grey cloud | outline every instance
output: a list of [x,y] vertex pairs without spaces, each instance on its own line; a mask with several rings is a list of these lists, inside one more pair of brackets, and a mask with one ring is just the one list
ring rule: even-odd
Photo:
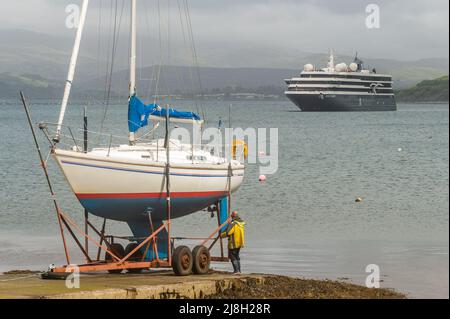
[[[232,47],[277,50],[281,52],[325,52],[331,47],[344,54],[350,54],[357,50],[367,56],[403,59],[414,59],[432,57],[448,57],[449,16],[447,0],[346,0],[340,1],[328,0],[190,0],[192,20],[197,41],[204,54]],[[0,2],[0,29],[5,28],[25,29],[66,36],[72,36],[73,32],[64,28],[65,6],[70,3],[81,3],[81,0],[17,0]],[[381,11],[381,30],[368,30],[365,26],[365,6],[370,3],[379,4]],[[91,0],[90,27],[95,28],[98,9],[100,2],[105,10],[110,7],[114,0]],[[156,18],[156,0],[138,0],[138,4],[145,1],[145,6],[140,4],[141,15],[146,11],[149,15],[152,24]],[[183,0],[159,0],[165,10],[168,2],[174,7]],[[176,11],[172,16],[174,26],[171,30],[176,31]],[[156,36],[154,25],[147,32]],[[117,0],[121,3],[128,0]]]

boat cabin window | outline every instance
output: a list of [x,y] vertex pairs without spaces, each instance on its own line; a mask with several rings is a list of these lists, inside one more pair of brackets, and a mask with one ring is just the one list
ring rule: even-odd
[[208,160],[207,159],[205,156],[194,156],[191,155],[187,156],[187,159],[190,161],[199,161],[203,162]]

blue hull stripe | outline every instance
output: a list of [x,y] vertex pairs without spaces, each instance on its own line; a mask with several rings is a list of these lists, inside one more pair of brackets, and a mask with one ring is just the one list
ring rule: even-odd
[[[165,175],[165,173],[161,172],[151,172],[139,170],[126,169],[120,168],[116,168],[94,165],[89,164],[73,163],[75,162],[62,161],[63,164],[87,167],[96,168],[108,170],[121,171],[139,173],[157,175]],[[192,177],[218,178],[228,178],[228,175],[212,175],[192,174],[188,174],[172,173],[169,175],[173,176]],[[238,176],[242,178],[243,174],[236,174],[232,176]]]

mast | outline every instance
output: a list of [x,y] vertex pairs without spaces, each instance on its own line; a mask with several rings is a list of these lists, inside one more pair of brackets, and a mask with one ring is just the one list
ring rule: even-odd
[[89,0],[83,0],[82,8],[74,46],[71,58],[66,84],[59,117],[56,135],[54,139],[55,142],[59,142],[60,140],[61,131],[68,102],[75,73],[76,66],[78,58],[83,30],[85,25]]
[[[136,0],[131,0],[131,35],[130,58],[130,72],[129,95],[130,100],[136,93],[136,36],[137,32],[136,21],[136,15],[137,17],[136,10],[137,12],[136,5]],[[133,145],[135,141],[135,134],[131,132],[129,134],[129,139],[130,145]]]

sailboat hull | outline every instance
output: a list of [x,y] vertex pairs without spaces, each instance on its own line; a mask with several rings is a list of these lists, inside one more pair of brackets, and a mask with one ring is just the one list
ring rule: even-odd
[[[77,152],[56,150],[54,156],[73,191],[81,203],[90,213],[100,217],[114,220],[128,222],[148,219],[148,215],[150,212],[153,220],[164,220],[167,216],[167,210],[165,170],[165,163],[145,163],[141,161],[123,161],[89,155]],[[232,178],[228,176],[228,164],[213,165],[212,164],[190,166],[171,165],[170,174],[171,206],[171,218],[179,218],[199,211],[215,203],[228,194],[229,183],[231,179],[231,192],[236,191],[243,182],[244,174],[244,165],[235,165],[232,169]]]

